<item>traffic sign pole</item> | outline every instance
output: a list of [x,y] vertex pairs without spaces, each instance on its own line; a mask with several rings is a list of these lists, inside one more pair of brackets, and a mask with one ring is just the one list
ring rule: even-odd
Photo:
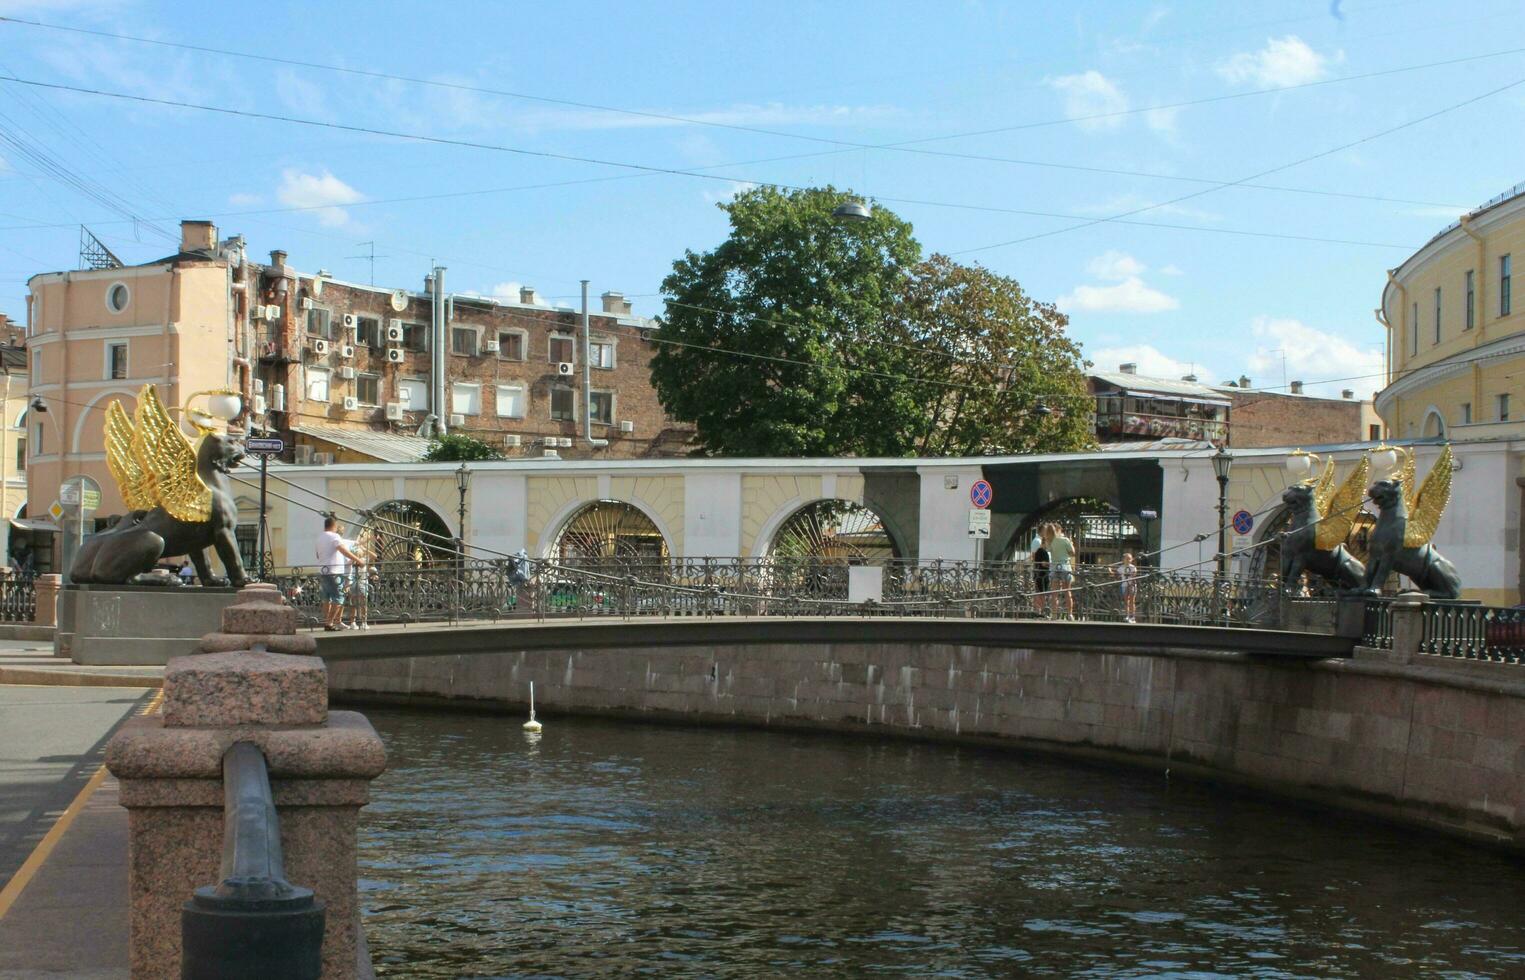
[[260,470],[260,516],[258,534],[258,575],[261,582],[266,580],[267,513],[267,487],[269,454],[262,454]]

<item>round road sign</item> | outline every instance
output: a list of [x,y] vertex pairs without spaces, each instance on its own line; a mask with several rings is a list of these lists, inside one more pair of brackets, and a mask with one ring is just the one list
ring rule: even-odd
[[1254,524],[1254,519],[1252,514],[1244,510],[1239,510],[1233,515],[1232,522],[1232,526],[1235,532],[1242,535],[1249,534],[1253,528]]
[[972,483],[970,490],[970,501],[975,508],[984,509],[989,508],[993,500],[993,489],[990,483],[983,478]]

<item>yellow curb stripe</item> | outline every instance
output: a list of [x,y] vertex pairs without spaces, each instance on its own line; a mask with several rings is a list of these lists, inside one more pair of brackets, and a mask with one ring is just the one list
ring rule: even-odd
[[[95,791],[102,784],[109,773],[103,764],[95,772],[6,885],[0,892],[0,919],[4,918],[15,904],[25,889],[55,849]],[[163,702],[163,691],[159,690],[141,713],[146,715],[155,713]]]

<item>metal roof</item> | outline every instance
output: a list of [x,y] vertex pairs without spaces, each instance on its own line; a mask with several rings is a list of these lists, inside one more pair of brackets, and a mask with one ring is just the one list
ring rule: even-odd
[[319,439],[358,453],[370,456],[379,461],[397,463],[414,463],[422,461],[431,441],[420,437],[368,430],[360,430],[321,425],[292,426],[293,432]]
[[1218,390],[1211,386],[1195,382],[1151,377],[1119,372],[1092,371],[1087,376],[1130,392],[1163,395],[1196,399],[1222,405],[1230,405],[1231,401]]

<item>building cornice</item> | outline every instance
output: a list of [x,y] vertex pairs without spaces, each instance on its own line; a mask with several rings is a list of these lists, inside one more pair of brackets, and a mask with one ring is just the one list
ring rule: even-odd
[[1503,357],[1525,353],[1525,334],[1516,334],[1475,348],[1469,351],[1414,370],[1378,393],[1375,399],[1375,407],[1379,414],[1385,415],[1395,399],[1425,388],[1431,385],[1467,372],[1478,362]]

